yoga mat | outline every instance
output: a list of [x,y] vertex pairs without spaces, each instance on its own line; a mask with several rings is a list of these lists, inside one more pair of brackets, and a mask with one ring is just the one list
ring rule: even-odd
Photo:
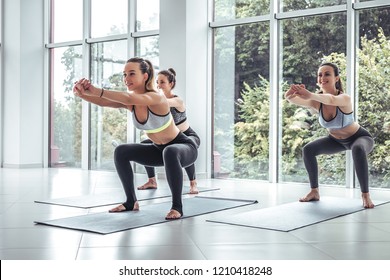
[[[321,201],[305,202],[295,202],[284,204],[278,206],[250,211],[207,221],[211,222],[265,229],[288,232],[297,229],[335,218],[359,211],[364,210],[361,199],[355,199],[331,197],[321,197]],[[377,201],[373,202],[376,206],[389,202]]]
[[[73,207],[86,209],[91,208],[123,203],[126,199],[124,192],[121,188],[120,190],[116,190],[109,193],[100,194],[96,194],[77,196],[58,198],[53,199],[35,200],[36,203],[50,204],[55,205]],[[170,190],[166,186],[161,188],[145,190],[136,190],[136,193],[138,201],[148,200],[167,197],[171,196]],[[217,190],[220,188],[204,188],[198,187],[199,193],[204,192]],[[189,194],[189,186],[183,186],[183,194]]]
[[[52,226],[85,231],[103,234],[107,234],[137,228],[170,221],[165,219],[165,215],[169,212],[171,206],[171,202],[165,202],[142,206],[139,211],[131,211],[115,213],[104,212],[46,221],[37,221],[34,223]],[[182,219],[213,212],[220,211],[256,203],[258,202],[254,200],[239,200],[220,198],[195,196],[197,197],[187,198],[183,199],[183,209],[184,215]]]

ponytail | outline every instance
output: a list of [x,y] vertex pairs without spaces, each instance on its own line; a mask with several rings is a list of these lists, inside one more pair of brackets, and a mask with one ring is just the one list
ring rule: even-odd
[[172,68],[167,69],[169,70],[163,70],[159,72],[158,71],[158,75],[163,75],[167,77],[169,83],[173,83],[172,89],[175,87],[176,83],[176,73],[174,69]]
[[148,78],[145,82],[145,88],[147,92],[151,91],[156,92],[154,81],[154,69],[152,64],[149,60],[138,57],[133,57],[135,58],[130,58],[127,62],[127,63],[131,62],[133,63],[137,63],[140,65],[140,69],[143,74],[146,73],[148,74]]

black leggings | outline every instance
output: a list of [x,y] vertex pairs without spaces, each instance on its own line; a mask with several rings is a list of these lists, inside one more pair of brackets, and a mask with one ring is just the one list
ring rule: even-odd
[[356,133],[350,137],[345,139],[339,139],[335,138],[330,135],[316,140],[305,145],[303,149],[303,157],[305,166],[309,176],[311,188],[316,188],[319,186],[318,181],[318,167],[316,157],[317,155],[326,154],[333,154],[351,149],[356,172],[362,193],[369,193],[368,174],[368,169],[367,154],[372,151],[374,144],[374,140],[368,131],[361,127]]
[[[200,144],[200,139],[199,137],[194,130],[190,127],[186,130],[187,131],[182,132],[195,142],[198,148]],[[185,168],[186,174],[187,172],[188,177],[191,181],[196,179],[195,164],[193,164]],[[155,168],[150,166],[145,166],[145,169],[149,178],[152,178],[156,176],[155,173]],[[149,139],[144,139],[146,140],[141,141],[141,143],[151,143],[153,142]]]
[[187,136],[180,132],[174,140],[164,145],[159,145],[151,143],[141,144],[142,143],[126,144],[120,145],[115,149],[114,158],[116,169],[123,186],[127,199],[123,205],[128,210],[132,210],[134,205],[137,200],[134,187],[134,174],[130,162],[131,161],[148,166],[164,166],[165,168],[167,179],[172,195],[172,209],[176,210],[183,216],[182,203],[182,199],[183,175],[182,168],[192,165],[195,161],[198,154],[197,147],[193,141]]

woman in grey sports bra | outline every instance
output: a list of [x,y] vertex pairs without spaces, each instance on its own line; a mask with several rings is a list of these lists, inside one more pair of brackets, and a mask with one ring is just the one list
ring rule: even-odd
[[139,210],[139,206],[135,192],[134,183],[134,174],[130,162],[133,161],[146,166],[164,166],[168,183],[172,194],[172,205],[165,219],[178,219],[183,216],[182,193],[183,182],[182,169],[191,165],[195,162],[198,152],[196,144],[188,137],[182,133],[173,121],[167,99],[161,94],[157,92],[154,86],[154,69],[150,61],[136,57],[128,60],[124,67],[123,80],[127,87],[127,92],[114,91],[95,87],[86,79],[82,79],[75,83],[73,90],[76,95],[87,101],[100,106],[127,109],[133,113],[133,122],[136,127],[144,130],[152,143],[133,143],[120,145],[116,147],[114,155],[115,166],[127,198],[124,203],[110,210],[110,212],[135,211]]
[[[167,99],[174,122],[179,129],[186,135],[194,141],[199,148],[200,143],[200,139],[196,132],[191,128],[187,119],[186,112],[186,108],[183,100],[178,96],[173,93],[176,83],[176,73],[173,68],[168,68],[170,69],[160,71],[157,76],[157,86],[164,94]],[[139,190],[157,189],[157,181],[154,167],[144,166],[148,176],[148,181],[142,185],[137,188]],[[185,168],[188,177],[190,182],[190,194],[198,194],[199,192],[197,186],[195,167],[195,163]],[[152,141],[149,139],[145,139],[140,143],[149,143]]]
[[328,129],[329,135],[325,137],[312,141],[303,147],[303,157],[305,166],[309,176],[311,191],[304,197],[299,200],[302,202],[314,201],[320,199],[318,177],[318,168],[316,156],[324,154],[332,154],[342,152],[346,150],[351,150],[355,166],[356,174],[361,188],[363,204],[363,208],[373,208],[374,206],[369,194],[369,187],[367,154],[372,151],[374,144],[373,138],[368,131],[361,127],[354,119],[351,99],[349,95],[343,93],[342,86],[337,65],[330,63],[322,63],[318,69],[317,82],[320,87],[320,91],[316,93],[309,92],[304,85],[291,85],[289,90],[285,94],[285,98],[291,103],[302,106],[315,109],[319,114],[319,122],[322,127]]

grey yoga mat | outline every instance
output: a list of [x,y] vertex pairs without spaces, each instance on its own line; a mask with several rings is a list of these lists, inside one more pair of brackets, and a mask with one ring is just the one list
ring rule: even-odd
[[[209,222],[228,224],[248,227],[265,229],[288,232],[300,228],[335,218],[359,211],[364,210],[361,199],[355,199],[332,197],[321,197],[321,201],[305,202],[294,202],[267,208],[254,210],[223,217],[216,219],[206,220]],[[388,203],[383,201],[373,201],[377,207],[381,204]]]
[[[104,206],[116,204],[124,202],[126,198],[124,192],[121,188],[120,190],[113,190],[112,192],[101,194],[96,194],[77,196],[58,198],[51,199],[35,200],[36,203],[48,204],[73,207],[86,209],[91,208]],[[170,197],[171,193],[168,187],[161,187],[163,188],[144,190],[136,190],[136,193],[138,201],[155,199],[159,198]],[[204,192],[218,190],[218,188],[206,188],[198,187],[199,193]],[[183,194],[189,194],[189,187],[184,185],[183,190]]]
[[[164,202],[141,206],[141,211],[132,211],[116,213],[103,212],[78,216],[45,221],[37,221],[34,223],[45,225],[84,231],[105,234],[107,234],[132,229],[166,222],[165,217],[171,206],[171,202]],[[181,218],[186,218],[243,206],[249,205],[258,202],[255,200],[241,200],[221,198],[197,196],[183,199],[183,208],[184,216]]]

